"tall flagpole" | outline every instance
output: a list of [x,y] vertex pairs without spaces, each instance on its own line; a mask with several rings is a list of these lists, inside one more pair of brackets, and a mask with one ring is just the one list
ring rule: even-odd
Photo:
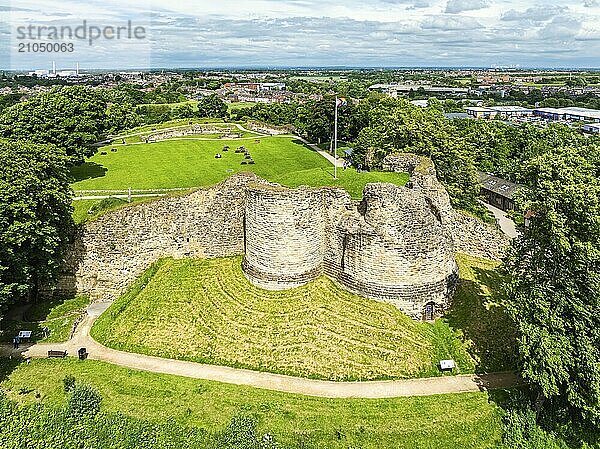
[[334,137],[334,179],[338,180],[337,179],[337,156],[338,134],[338,106],[339,102],[337,97],[336,95],[335,106],[335,114]]

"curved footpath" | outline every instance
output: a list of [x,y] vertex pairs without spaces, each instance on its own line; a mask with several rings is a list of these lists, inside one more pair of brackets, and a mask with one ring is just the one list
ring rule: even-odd
[[89,307],[86,316],[69,342],[60,344],[37,344],[21,350],[12,350],[3,347],[3,355],[21,355],[27,358],[46,358],[48,350],[66,350],[70,356],[76,356],[79,348],[86,348],[90,359],[106,362],[127,368],[151,372],[260,388],[282,392],[328,398],[386,398],[420,396],[483,391],[488,389],[507,388],[521,384],[519,378],[514,373],[499,373],[483,375],[472,375],[450,376],[434,378],[367,382],[336,382],[315,380],[220,366],[206,365],[198,363],[166,359],[114,350],[103,346],[90,337],[90,331],[95,320],[109,307],[109,303],[96,303]]

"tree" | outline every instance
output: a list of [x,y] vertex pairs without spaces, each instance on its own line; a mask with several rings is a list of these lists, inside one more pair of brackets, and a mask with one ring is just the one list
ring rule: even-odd
[[69,183],[68,168],[69,160],[60,149],[55,146],[0,140],[0,237],[0,306],[5,307],[19,300],[32,300],[36,298],[41,287],[50,284],[56,276],[63,251],[68,241],[73,226],[71,201],[72,195]]
[[50,143],[64,149],[68,155],[73,156],[75,160],[81,161],[87,156],[92,155],[95,150],[89,145],[99,141],[108,130],[106,112],[108,104],[105,93],[82,86],[72,86],[68,87],[56,87],[51,91],[40,94],[6,109],[0,117],[0,135],[12,139],[25,139],[40,143]]
[[478,201],[480,189],[473,157],[474,148],[464,140],[440,111],[430,108],[419,108],[404,100],[386,98],[380,100],[378,105],[370,110],[369,125],[361,130],[355,145],[353,156],[354,162],[373,169],[380,169],[384,158],[389,154],[396,152],[404,152],[413,153],[431,158],[436,166],[439,179],[448,190],[455,207],[479,213],[481,209]]
[[226,104],[215,94],[206,96],[201,99],[198,104],[198,116],[201,117],[224,118],[228,117],[228,108]]
[[522,361],[522,374],[538,395],[537,410],[539,414],[554,410],[568,411],[575,422],[585,421],[600,426],[600,301],[600,153],[600,147],[579,148],[553,149],[531,160],[525,167],[522,174],[526,187],[519,200],[520,206],[534,214],[522,236],[516,240],[506,262],[506,267],[512,279],[508,288],[508,310],[516,323],[520,336],[520,353]]
[[108,105],[106,112],[106,131],[113,133],[123,129],[133,129],[141,124],[141,119],[134,109],[132,105],[128,103],[113,103]]
[[174,108],[174,109],[172,113],[173,118],[180,119],[191,118],[195,116],[195,113],[193,108],[189,103],[185,103]]

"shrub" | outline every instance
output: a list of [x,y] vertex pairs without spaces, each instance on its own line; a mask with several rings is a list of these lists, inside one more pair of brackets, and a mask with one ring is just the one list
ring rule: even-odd
[[217,448],[222,449],[261,449],[261,440],[257,433],[257,428],[258,420],[255,416],[246,414],[237,414],[232,420],[225,431],[222,433],[222,437],[218,443]]
[[67,375],[63,380],[63,384],[64,390],[65,393],[69,393],[74,389],[76,381],[75,377],[71,375]]
[[567,445],[549,433],[543,430],[537,423],[534,411],[525,407],[524,408],[512,409],[507,412],[504,418],[504,423],[503,443],[507,449],[568,449]]
[[89,385],[86,384],[76,383],[73,388],[68,399],[67,408],[67,412],[70,417],[74,418],[95,417],[99,412],[102,398],[96,389]]

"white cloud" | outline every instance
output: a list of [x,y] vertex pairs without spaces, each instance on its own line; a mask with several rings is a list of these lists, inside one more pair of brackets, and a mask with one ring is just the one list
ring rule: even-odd
[[463,12],[483,9],[489,6],[488,0],[449,0],[447,4],[445,12],[451,14],[455,14]]
[[[104,42],[92,51],[81,51],[76,55],[56,55],[57,59],[72,65],[77,60],[89,66],[126,66],[137,67],[149,64],[157,66],[217,66],[280,65],[289,66],[322,65],[366,65],[389,66],[424,65],[456,65],[475,66],[519,64],[529,66],[582,66],[597,65],[600,58],[600,46],[590,45],[597,38],[600,13],[597,0],[507,0],[498,3],[487,0],[311,0],[176,0],[86,0],[18,0],[18,6],[9,14],[0,9],[2,19],[8,14],[12,23],[57,24],[85,20],[102,24],[120,24],[128,20],[148,25],[150,56]],[[47,66],[50,58],[46,55],[32,55],[23,63]]]

